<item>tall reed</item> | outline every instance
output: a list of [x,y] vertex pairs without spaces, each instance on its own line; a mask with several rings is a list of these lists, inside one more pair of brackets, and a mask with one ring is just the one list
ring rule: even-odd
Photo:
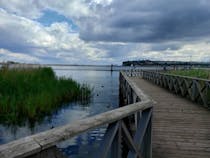
[[51,68],[37,68],[35,69],[1,69],[0,72],[0,123],[13,124],[17,124],[24,120],[35,121],[44,116],[51,113],[65,103],[76,101],[82,101],[90,99],[91,93],[91,88],[87,85],[83,84],[83,86],[70,78],[64,78],[66,77],[58,78]]

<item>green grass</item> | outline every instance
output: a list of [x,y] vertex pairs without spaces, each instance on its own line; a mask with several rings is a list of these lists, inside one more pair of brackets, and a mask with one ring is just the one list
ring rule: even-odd
[[[187,76],[197,78],[205,79],[210,80],[210,70],[200,69],[191,69],[187,70],[177,70],[169,71],[170,74],[178,75],[183,76]],[[202,93],[204,98],[205,98],[207,104],[210,108],[210,89],[208,88],[206,88]],[[198,80],[199,85],[201,88],[202,89],[206,86],[206,82],[202,80]],[[202,100],[201,98],[197,98],[200,100],[197,100],[198,103],[203,104]],[[199,93],[197,89],[195,90]]]
[[198,69],[191,69],[189,70],[181,70],[169,71],[169,73],[176,75],[186,76],[199,78],[206,79],[210,79],[210,70]]
[[20,122],[28,120],[29,122],[33,122],[45,116],[50,114],[63,105],[70,102],[75,101],[81,101],[90,99],[91,94],[91,90],[89,86],[80,84],[70,78],[60,78],[56,77],[56,76],[51,68],[39,68],[35,69],[21,69],[17,70],[1,69],[0,72],[0,123],[9,124],[20,124]]

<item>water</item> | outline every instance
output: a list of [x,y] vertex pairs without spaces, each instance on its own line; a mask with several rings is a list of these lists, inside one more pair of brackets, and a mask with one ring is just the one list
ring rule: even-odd
[[[105,71],[106,67],[94,67],[96,68],[87,67],[85,70],[79,67],[70,67],[63,69],[62,68],[58,69],[54,68],[57,76],[62,76],[71,77],[75,80],[81,83],[85,83],[89,85],[94,88],[93,93],[93,97],[88,105],[82,105],[78,103],[72,103],[56,112],[50,117],[46,117],[42,122],[36,123],[35,127],[31,128],[29,124],[26,121],[25,126],[20,127],[18,126],[11,126],[7,127],[0,124],[0,144],[3,144],[13,140],[33,134],[70,123],[83,118],[101,113],[112,109],[118,107],[119,101],[118,102],[119,90],[119,71]],[[91,157],[100,144],[100,140],[101,141],[106,130],[106,127],[101,127],[87,132],[83,134],[66,141],[59,144],[58,145],[61,151],[72,158]],[[102,69],[104,71],[98,71]]]

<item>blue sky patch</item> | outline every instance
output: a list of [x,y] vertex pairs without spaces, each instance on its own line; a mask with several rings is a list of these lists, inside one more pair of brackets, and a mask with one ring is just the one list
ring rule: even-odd
[[57,22],[66,22],[70,25],[74,32],[75,31],[79,31],[79,29],[77,25],[70,19],[54,11],[50,10],[46,10],[43,12],[43,16],[42,16],[38,19],[36,20],[45,26],[49,26],[54,23]]

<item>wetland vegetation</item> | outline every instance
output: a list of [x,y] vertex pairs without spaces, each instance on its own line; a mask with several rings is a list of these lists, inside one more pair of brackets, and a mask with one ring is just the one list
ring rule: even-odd
[[206,79],[210,80],[210,70],[202,69],[189,69],[187,70],[180,70],[170,71],[169,73],[176,75],[186,76],[199,78]]
[[70,78],[61,77],[57,78],[54,72],[51,68],[22,69],[9,69],[5,68],[0,70],[0,123],[7,124],[19,124],[24,121],[34,122],[47,115],[49,115],[57,109],[66,103],[80,101],[87,101],[90,99],[92,90],[89,86],[84,84],[80,84]]

